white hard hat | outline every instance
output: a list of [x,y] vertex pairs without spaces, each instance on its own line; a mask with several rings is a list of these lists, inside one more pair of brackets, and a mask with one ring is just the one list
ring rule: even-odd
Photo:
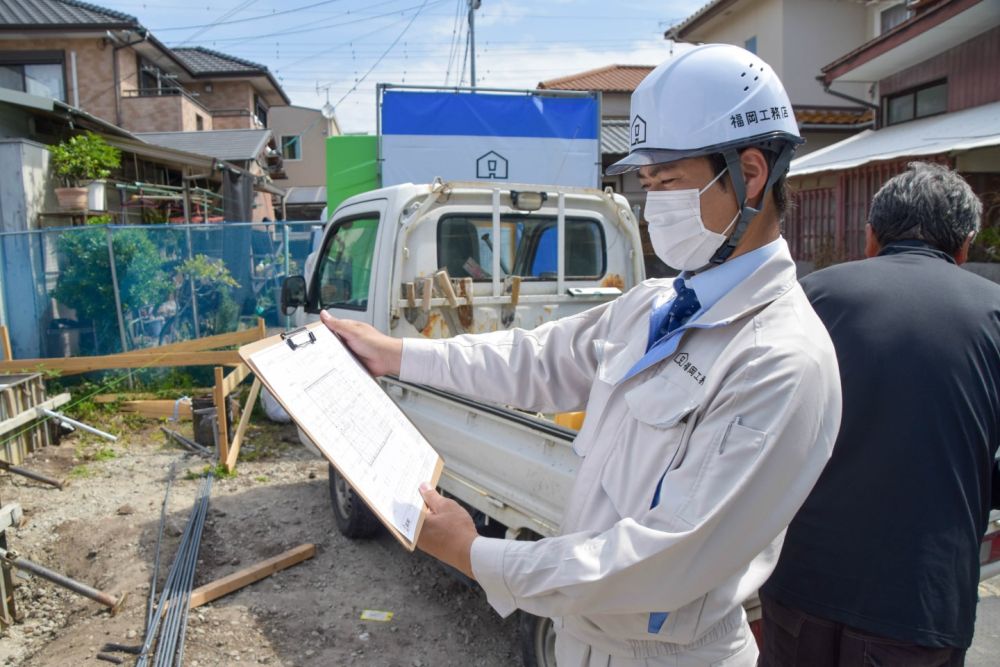
[[770,66],[753,53],[729,44],[707,44],[692,49],[658,66],[637,87],[631,98],[630,154],[607,169],[607,175],[623,173],[646,165],[676,161],[683,158],[722,153],[729,149],[751,146],[770,148],[777,153],[785,143],[802,144],[791,104],[782,84]]

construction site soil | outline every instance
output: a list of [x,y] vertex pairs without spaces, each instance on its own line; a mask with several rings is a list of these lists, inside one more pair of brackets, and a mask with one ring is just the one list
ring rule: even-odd
[[[299,444],[294,426],[272,424],[256,417],[243,447],[235,476],[214,481],[193,584],[198,587],[304,543],[316,544],[315,557],[191,611],[187,627],[183,664],[192,667],[243,664],[287,666],[368,665],[394,667],[507,666],[520,664],[516,619],[501,619],[487,604],[483,594],[422,553],[409,553],[385,531],[371,540],[351,541],[337,532],[330,506],[326,464]],[[106,643],[141,645],[162,504],[172,464],[178,465],[166,517],[159,588],[164,580],[192,507],[207,460],[167,443],[159,428],[162,422],[100,410],[91,415],[101,427],[121,436],[114,444],[79,432],[64,438],[61,444],[34,452],[23,466],[67,482],[63,490],[9,474],[0,475],[0,499],[23,506],[23,525],[7,531],[9,547],[21,556],[106,592],[127,595],[119,614],[37,577],[16,579],[16,605],[22,621],[0,631],[0,666],[45,667],[108,665],[95,657]],[[361,621],[364,609],[393,612],[390,621]],[[191,437],[190,421],[178,430]],[[126,664],[134,664],[135,657],[120,653]]]

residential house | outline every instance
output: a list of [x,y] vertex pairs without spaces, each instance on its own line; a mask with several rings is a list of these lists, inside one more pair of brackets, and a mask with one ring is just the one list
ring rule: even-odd
[[846,48],[864,43],[874,21],[890,10],[893,17],[900,2],[863,2],[859,0],[712,0],[686,19],[665,31],[666,39],[694,43],[725,43],[737,45],[757,54],[770,65],[782,80],[793,106],[800,131],[806,142],[797,152],[803,155],[841,140],[871,126],[874,119],[867,85],[859,81],[827,90],[816,78],[821,66],[842,54]]
[[277,182],[287,192],[283,202],[285,209],[280,218],[288,220],[319,220],[327,202],[326,183],[326,138],[342,134],[333,113],[325,115],[324,111],[295,105],[272,107],[268,125],[274,134],[282,155],[285,178]]
[[[972,260],[1000,261],[1000,80],[995,69],[1000,60],[1000,0],[925,0],[906,3],[901,21],[883,32],[880,23],[872,25],[867,42],[821,67],[822,83],[827,86],[872,85],[877,94],[880,126],[793,161],[789,181],[796,190],[797,203],[786,220],[787,233],[795,258],[814,266],[864,257],[864,229],[872,196],[888,179],[901,172],[915,159],[939,162],[960,171],[984,202],[984,230],[972,253]],[[979,268],[1000,281],[1000,263]]]
[[[289,104],[289,99],[267,67],[200,47],[170,49],[130,15],[74,0],[0,0],[0,88],[46,97],[126,131],[131,136],[219,131],[253,131],[266,138],[258,155],[233,158],[247,165],[246,169],[226,172],[251,180],[257,192],[253,219],[275,218],[271,197],[284,191],[269,184],[272,178],[282,177],[280,151],[266,124],[272,108]],[[210,154],[208,147],[224,144],[217,141],[177,140],[160,145],[175,146],[221,161],[228,161],[232,153]],[[179,186],[199,175],[198,170],[187,169],[165,176],[163,180]],[[116,210],[122,221],[134,221],[122,207]],[[187,206],[182,215],[192,215]]]

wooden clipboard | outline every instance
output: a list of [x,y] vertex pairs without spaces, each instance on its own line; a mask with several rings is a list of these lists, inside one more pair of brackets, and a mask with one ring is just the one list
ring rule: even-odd
[[[255,363],[254,356],[277,346],[288,346],[290,353],[281,348],[280,353],[287,355],[308,349],[319,340],[328,345],[327,340],[317,337],[332,336],[348,355],[355,368],[348,369],[345,361],[341,367],[355,379],[354,371],[358,372],[356,382],[369,382],[384,396],[387,403],[385,409],[395,411],[419,436],[423,441],[427,442],[412,423],[402,412],[346,345],[320,321],[304,327],[239,347],[239,355],[320,451],[385,526],[407,550],[414,551],[428,508],[420,501],[421,508],[417,517],[412,541],[396,526],[394,520],[381,511],[378,505],[370,499],[364,484],[354,479],[344,465],[330,454],[328,442],[332,435],[314,433],[303,418],[304,412],[298,410],[284,386],[276,386],[275,377]],[[423,480],[436,487],[442,472],[444,461],[428,444],[436,459],[430,479]],[[332,356],[328,361],[331,366],[337,362]],[[324,363],[324,359],[312,359],[317,363]]]

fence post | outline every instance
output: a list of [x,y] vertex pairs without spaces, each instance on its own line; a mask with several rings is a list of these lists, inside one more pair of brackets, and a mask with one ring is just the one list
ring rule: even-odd
[[[290,253],[289,244],[290,238],[288,220],[282,221],[283,239],[284,261],[285,266],[284,275],[286,279],[290,276]],[[286,315],[285,317],[286,323],[286,329],[291,329],[291,317]],[[280,311],[280,304],[279,302],[278,310]]]
[[127,338],[122,307],[119,283],[118,283],[114,251],[113,248],[113,238],[111,225],[105,227],[112,283],[116,306],[116,312],[123,353],[129,351],[127,343]]
[[[200,338],[200,325],[197,300],[197,293],[193,275],[189,276],[189,284],[191,293],[192,315],[194,326],[194,330],[195,338]],[[193,259],[193,244],[190,221],[188,220],[186,226],[186,234],[188,246],[188,254],[189,260]]]

